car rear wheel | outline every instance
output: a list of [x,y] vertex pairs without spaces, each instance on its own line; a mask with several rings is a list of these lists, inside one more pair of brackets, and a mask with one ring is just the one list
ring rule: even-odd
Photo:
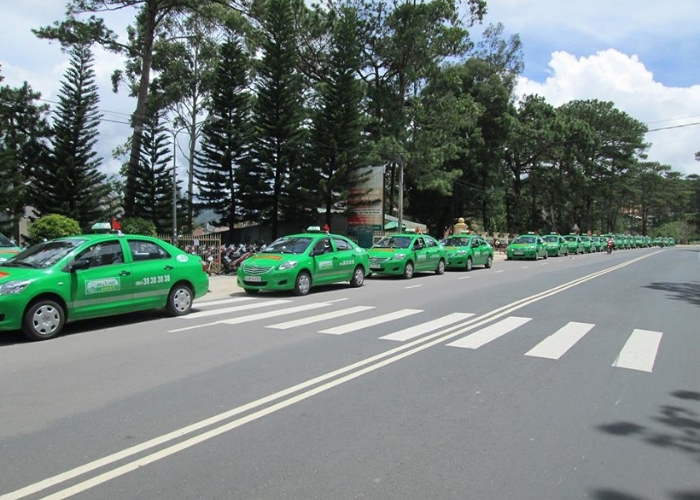
[[63,309],[57,302],[46,299],[41,299],[31,304],[24,314],[22,329],[23,334],[30,340],[45,340],[57,336],[62,330],[65,323],[65,313]]
[[492,267],[493,261],[493,256],[489,255],[485,264],[485,268],[489,269],[490,268]]
[[406,279],[411,279],[414,273],[414,268],[413,263],[409,261],[410,262],[407,262],[404,269],[403,276]]
[[358,265],[354,270],[352,279],[350,281],[350,285],[353,287],[359,287],[363,285],[365,276],[363,267]]
[[193,304],[193,293],[191,288],[187,284],[179,283],[172,288],[168,297],[168,301],[166,307],[168,314],[172,316],[181,316],[190,312]]
[[473,262],[471,257],[468,257],[465,266],[465,268],[467,272],[471,271],[473,267]]
[[437,275],[441,275],[444,274],[445,270],[445,261],[442,259],[439,260],[438,266],[435,272],[436,272]]
[[308,294],[310,290],[311,286],[311,277],[308,272],[302,270],[297,277],[295,283],[294,291],[294,295],[301,296]]

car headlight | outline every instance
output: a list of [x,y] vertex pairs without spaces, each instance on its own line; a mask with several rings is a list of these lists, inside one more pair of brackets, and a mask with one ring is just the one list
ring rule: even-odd
[[396,255],[395,253],[392,259],[395,260],[401,260],[405,258],[406,256],[406,254],[404,253],[397,253]]
[[278,270],[287,270],[292,269],[297,266],[298,262],[299,261],[292,260],[284,262],[279,266]]
[[0,285],[0,295],[8,295],[21,293],[30,283],[30,281],[11,281]]

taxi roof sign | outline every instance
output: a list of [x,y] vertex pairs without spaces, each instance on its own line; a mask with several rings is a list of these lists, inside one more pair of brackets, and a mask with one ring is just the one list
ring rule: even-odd
[[108,222],[100,222],[93,224],[91,228],[95,233],[106,233],[112,230],[112,225]]
[[321,232],[321,230],[320,226],[310,226],[307,228],[307,232],[311,233],[314,232]]

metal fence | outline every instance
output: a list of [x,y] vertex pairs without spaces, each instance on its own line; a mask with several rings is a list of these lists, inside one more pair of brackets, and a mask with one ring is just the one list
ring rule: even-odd
[[[198,255],[208,264],[208,270],[210,274],[215,274],[220,272],[222,267],[221,256],[221,238],[219,234],[206,234],[202,235],[179,235],[176,246],[189,254]],[[172,235],[162,234],[157,237],[172,244]]]

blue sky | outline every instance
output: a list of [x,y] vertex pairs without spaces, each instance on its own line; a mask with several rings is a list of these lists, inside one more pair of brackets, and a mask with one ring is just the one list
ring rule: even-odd
[[[668,2],[641,0],[489,0],[485,24],[502,22],[507,34],[519,34],[523,43],[525,70],[517,89],[518,94],[538,93],[557,106],[574,99],[597,99],[614,102],[618,108],[653,128],[666,128],[648,133],[649,160],[667,164],[684,174],[700,173],[700,162],[694,161],[694,153],[700,150],[700,125],[689,125],[700,121],[700,6],[700,0],[675,0]],[[30,30],[62,19],[66,0],[0,0],[0,15],[4,21],[0,39],[0,72],[5,78],[4,84],[19,86],[26,80],[48,100],[55,100],[62,76],[67,66],[67,59],[58,46],[36,38]],[[97,51],[95,67],[101,92],[101,105],[106,119],[101,128],[99,151],[104,158],[104,169],[112,174],[118,170],[119,162],[111,158],[110,151],[124,141],[129,133],[128,126],[115,122],[126,121],[135,104],[122,92],[116,95],[110,90],[110,75],[121,63],[117,56]],[[130,17],[122,12],[105,16],[108,26],[123,34]],[[477,26],[471,33],[478,38],[480,30]]]

